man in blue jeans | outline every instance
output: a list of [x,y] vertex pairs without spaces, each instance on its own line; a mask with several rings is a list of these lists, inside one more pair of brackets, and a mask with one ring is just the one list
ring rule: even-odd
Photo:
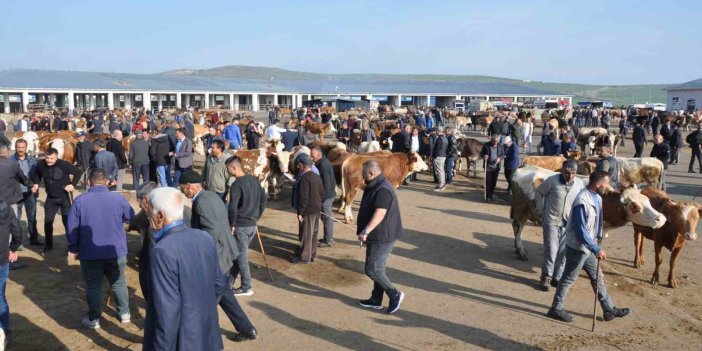
[[401,237],[403,231],[398,202],[394,189],[384,176],[378,162],[373,160],[364,162],[362,174],[366,185],[358,214],[357,231],[358,240],[367,243],[365,269],[365,273],[375,282],[370,299],[358,301],[363,308],[382,309],[383,294],[387,294],[390,300],[387,313],[395,313],[400,307],[405,295],[392,284],[386,274],[386,261],[392,250],[397,239]]
[[[37,222],[36,217],[36,194],[32,192],[30,187],[20,184],[20,188],[22,193],[22,198],[17,204],[17,220],[21,221],[23,207],[27,215],[27,225],[30,241],[30,245],[35,246],[45,245],[38,238]],[[15,143],[15,153],[8,158],[19,164],[23,174],[29,179],[36,171],[37,162],[36,158],[27,153],[27,142],[23,139],[18,139]]]
[[86,298],[89,309],[88,314],[82,318],[82,324],[88,328],[95,329],[100,328],[100,318],[102,303],[102,284],[105,277],[108,281],[114,294],[117,305],[118,317],[121,323],[130,323],[130,318],[128,293],[125,276],[127,245],[124,224],[130,222],[134,216],[134,212],[125,197],[114,192],[110,192],[107,187],[108,178],[103,170],[99,169],[93,171],[90,176],[90,188],[88,192],[77,197],[71,208],[68,218],[68,256],[79,261],[86,284]]
[[598,260],[606,260],[606,253],[598,244],[602,238],[602,199],[599,194],[609,187],[609,174],[603,171],[595,171],[590,175],[589,183],[586,188],[580,192],[574,201],[571,214],[566,226],[566,259],[565,268],[554,297],[552,305],[548,312],[548,317],[570,323],[574,318],[564,310],[565,299],[571,287],[578,277],[581,270],[585,269],[593,289],[597,291],[597,297],[604,311],[603,320],[610,321],[617,317],[623,317],[629,314],[630,309],[615,307],[605,287],[603,273],[598,268]]
[[18,255],[17,251],[21,243],[19,222],[9,204],[0,200],[0,347],[3,347],[6,336],[10,334],[10,328],[9,319],[10,315],[9,306],[5,294],[5,290],[9,272],[9,263],[17,261]]
[[254,293],[251,287],[251,278],[248,259],[248,248],[256,233],[258,219],[262,216],[266,206],[267,198],[257,178],[244,173],[240,157],[232,156],[226,162],[226,167],[229,174],[237,180],[230,187],[228,215],[230,225],[239,252],[235,263],[231,269],[231,277],[235,280],[237,275],[241,274],[241,287],[234,289],[234,296],[250,296]]

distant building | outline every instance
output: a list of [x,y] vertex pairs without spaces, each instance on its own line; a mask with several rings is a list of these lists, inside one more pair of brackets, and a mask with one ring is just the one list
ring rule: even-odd
[[698,79],[681,84],[668,87],[662,90],[667,91],[667,111],[673,111],[685,110],[688,111],[698,111],[702,105],[702,79]]
[[194,75],[133,74],[16,69],[12,70],[0,70],[0,112],[26,112],[35,107],[58,107],[73,110],[83,110],[144,107],[154,109],[196,107],[254,111],[273,106],[284,106],[301,107],[305,101],[317,100],[338,100],[346,107],[356,105],[355,101],[376,101],[380,104],[397,106],[410,105],[453,107],[456,100],[463,100],[467,103],[474,101],[499,101],[529,104],[536,100],[553,99],[572,105],[573,96],[519,85],[495,82],[446,81],[442,82],[401,79],[375,79],[335,78],[287,80],[266,80],[227,78],[211,78]]

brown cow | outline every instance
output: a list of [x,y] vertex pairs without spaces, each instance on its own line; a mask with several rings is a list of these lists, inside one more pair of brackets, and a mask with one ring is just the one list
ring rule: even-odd
[[384,175],[393,187],[397,188],[410,173],[428,170],[427,164],[422,159],[416,152],[402,153],[391,153],[379,152],[375,153],[350,155],[343,160],[340,173],[341,173],[342,203],[339,209],[339,213],[343,210],[346,223],[351,223],[353,220],[351,205],[358,189],[364,189],[365,183],[362,174],[362,166],[365,161],[372,160],[379,162]]
[[477,176],[477,162],[480,158],[480,153],[482,149],[483,143],[478,140],[471,138],[465,138],[459,140],[458,147],[459,155],[458,159],[457,172],[460,171],[463,158],[467,159],[466,160],[467,166],[466,173],[466,177],[469,177],[471,166],[473,167],[473,177],[476,178]]
[[651,280],[651,284],[659,284],[659,269],[662,263],[662,248],[665,247],[672,252],[669,264],[668,287],[673,288],[677,287],[677,282],[675,278],[675,270],[677,261],[686,240],[696,240],[697,235],[695,231],[699,218],[702,213],[702,205],[695,202],[674,201],[663,191],[651,187],[642,189],[641,193],[649,198],[653,207],[667,218],[665,225],[656,229],[634,224],[635,255],[634,266],[639,269],[644,264],[643,249],[643,239],[646,238],[654,241],[655,253],[655,268]]
[[566,161],[566,157],[560,156],[526,156],[521,164],[524,166],[529,165],[534,166],[553,171],[560,171],[562,167],[563,162]]
[[[527,221],[532,221],[536,223],[541,223],[541,219],[535,205],[535,189],[548,177],[559,173],[536,167],[528,166],[518,169],[514,174],[512,180],[513,197],[511,203],[510,214],[515,240],[515,247],[518,259],[527,261],[528,257],[522,243],[522,231]],[[602,196],[603,202],[603,220],[604,230],[608,230],[621,227],[631,222],[652,227],[661,227],[666,222],[666,218],[652,207],[648,198],[641,194],[640,190],[631,188],[621,193],[617,192],[611,192]]]
[[305,130],[310,133],[318,135],[320,140],[323,140],[326,135],[330,132],[334,133],[336,130],[332,123],[309,122],[305,124]]

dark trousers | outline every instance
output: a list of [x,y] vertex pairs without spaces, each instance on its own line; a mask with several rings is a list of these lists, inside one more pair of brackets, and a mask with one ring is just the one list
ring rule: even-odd
[[177,187],[179,186],[179,179],[182,173],[192,169],[192,167],[182,168],[177,165],[175,167],[174,174],[172,182],[172,186]]
[[640,158],[642,155],[644,147],[644,144],[640,143],[635,143],[634,145],[635,149],[635,153],[633,157],[638,158]]
[[485,179],[486,195],[487,199],[492,199],[497,182],[499,176],[500,170],[499,168],[495,169],[487,169],[485,175]]
[[702,171],[702,151],[700,151],[699,146],[697,146],[692,148],[692,154],[691,159],[689,165],[689,170],[693,170],[693,166],[696,159],[697,159],[700,171]]
[[306,262],[310,262],[315,258],[318,241],[318,234],[320,215],[319,213],[315,214],[303,216],[303,221],[299,223],[299,239],[301,242],[300,259]]
[[384,293],[391,299],[397,296],[399,292],[393,285],[387,276],[386,271],[386,265],[387,259],[393,249],[395,241],[387,243],[368,243],[366,249],[365,274],[372,279],[374,283],[371,300],[379,305],[382,304]]
[[231,289],[232,279],[230,277],[225,290],[218,303],[219,305],[230,320],[235,328],[237,332],[250,333],[254,327],[236,299]]
[[[23,199],[17,203],[17,213],[16,213],[18,221],[21,221],[22,217],[22,208],[26,208],[25,209],[27,216],[27,225],[30,241],[29,243],[38,241],[38,235],[36,215],[36,198],[33,192],[30,191],[23,193]],[[22,232],[20,227],[20,234],[22,238]]]
[[446,183],[448,184],[452,184],[454,173],[453,174],[455,162],[455,156],[447,156],[445,161],[445,165]]
[[142,180],[142,184],[148,182],[150,178],[149,177],[150,173],[149,164],[136,164],[132,166],[132,170],[134,190],[138,190],[140,185],[139,181],[140,176]]
[[514,169],[509,169],[505,168],[504,175],[505,173],[505,178],[508,184],[507,190],[510,191],[511,191],[511,180],[513,175],[515,171]]
[[679,151],[678,147],[674,146],[670,146],[671,153],[670,154],[669,164],[677,163],[678,161]]
[[68,215],[71,205],[68,197],[60,198],[49,198],[47,197],[44,205],[45,211],[44,225],[45,245],[48,248],[53,248],[53,222],[58,211],[61,210],[61,218],[64,225],[65,233],[68,233],[67,223]]

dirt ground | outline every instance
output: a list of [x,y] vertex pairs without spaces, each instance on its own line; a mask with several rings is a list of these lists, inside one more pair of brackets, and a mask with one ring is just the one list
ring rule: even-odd
[[[525,245],[530,261],[518,261],[514,251],[505,181],[499,180],[499,203],[485,204],[482,200],[482,180],[459,175],[451,188],[441,193],[434,192],[430,174],[421,174],[418,181],[398,189],[405,231],[388,262],[388,276],[407,295],[401,309],[393,315],[357,307],[357,300],[368,298],[373,283],[363,274],[364,254],[350,228],[335,224],[335,247],[320,249],[315,263],[308,265],[292,265],[287,261],[297,244],[297,224],[289,205],[290,191],[287,185],[280,201],[271,201],[259,225],[274,282],[268,277],[257,242],[253,241],[250,254],[255,295],[238,299],[260,332],[259,340],[237,344],[227,339],[235,329],[221,311],[220,320],[226,350],[470,350],[474,349],[619,350],[702,350],[702,268],[694,263],[702,254],[701,242],[687,242],[679,261],[677,290],[649,284],[653,266],[653,244],[645,242],[646,265],[640,269],[633,269],[633,238],[631,225],[610,232],[604,244],[609,259],[603,264],[608,290],[617,306],[633,308],[630,316],[604,323],[599,310],[596,333],[590,332],[594,293],[582,275],[569,294],[566,307],[576,318],[568,325],[545,317],[554,293],[537,291],[542,252],[541,229],[531,224],[525,228]],[[56,220],[55,250],[43,258],[33,246],[19,254],[27,268],[11,272],[7,290],[14,341],[11,350],[141,350],[145,304],[139,287],[134,257],[141,243],[137,233],[128,233],[129,249],[128,282],[133,323],[121,326],[115,316],[114,301],[104,310],[99,331],[82,328],[79,318],[87,312],[83,281],[78,263],[66,260],[63,227]],[[690,150],[683,150],[680,165],[673,166],[668,177],[669,193],[682,200],[702,195],[702,174],[686,173]],[[661,277],[667,277],[669,252],[665,251]],[[620,157],[633,155],[630,139],[627,148],[620,148]],[[136,209],[134,193],[125,193]],[[40,234],[44,212],[39,208]]]

